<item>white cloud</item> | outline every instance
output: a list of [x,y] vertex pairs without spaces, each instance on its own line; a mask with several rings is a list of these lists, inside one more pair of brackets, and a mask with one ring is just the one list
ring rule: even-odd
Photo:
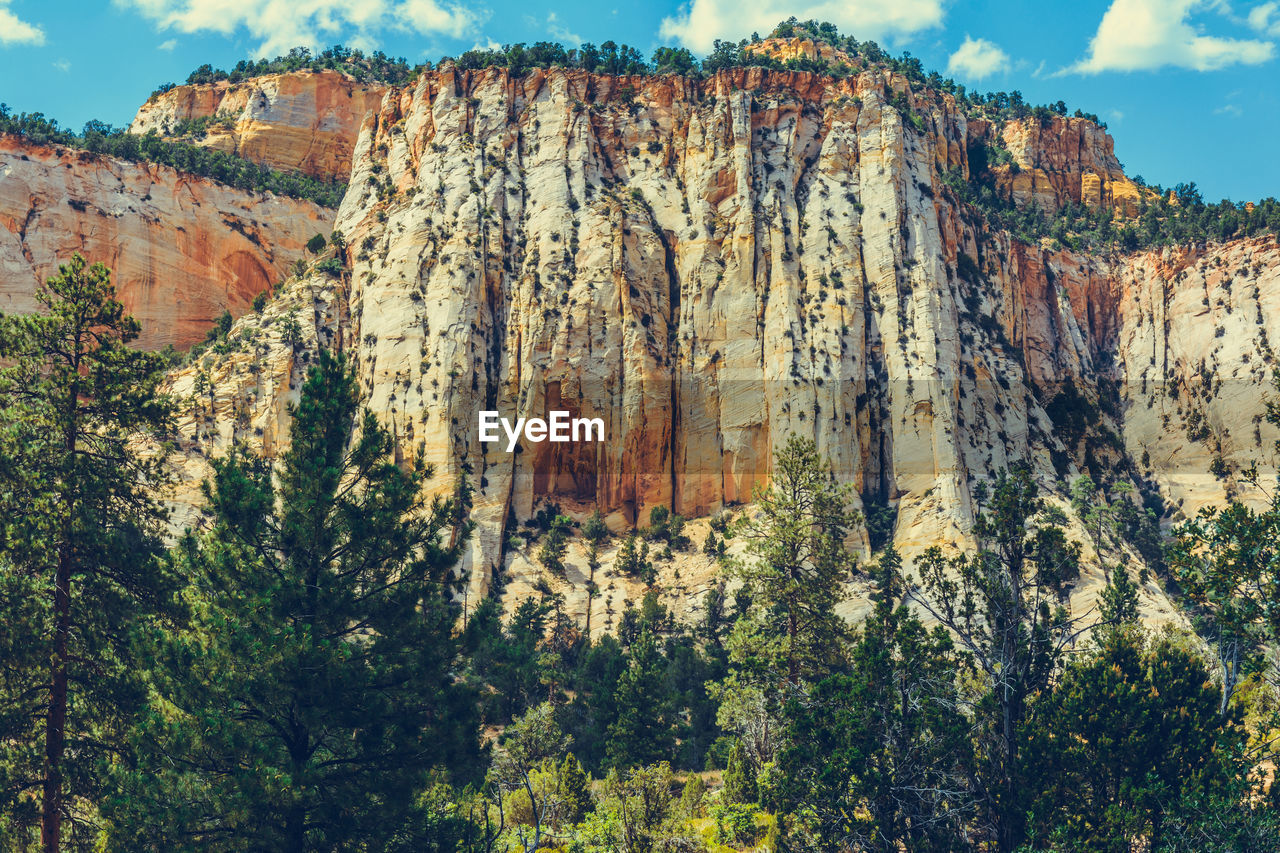
[[956,75],[966,79],[980,80],[992,74],[1008,70],[1010,64],[1009,57],[999,46],[985,39],[974,39],[966,35],[964,42],[949,58],[947,68],[949,74]]
[[1271,1],[1262,4],[1252,9],[1247,18],[1249,24],[1255,31],[1271,37],[1280,37],[1280,2]]
[[879,39],[907,36],[940,24],[943,18],[943,0],[798,0],[689,0],[675,17],[666,17],[661,24],[660,33],[663,38],[672,39],[699,53],[711,52],[715,38],[741,39],[756,31],[764,37],[780,22],[793,15],[801,20],[811,19],[830,22],[859,39]]
[[64,73],[69,73],[72,67],[70,62],[67,59],[63,58],[53,62],[52,64],[54,68]]
[[[1271,60],[1275,46],[1264,40],[1231,38],[1207,35],[1189,20],[1193,13],[1204,9],[1224,13],[1229,10],[1221,0],[1113,0],[1090,44],[1089,55],[1065,71],[1089,74],[1110,71],[1152,70],[1167,66],[1203,71],[1215,70],[1234,64],[1254,65]],[[1269,16],[1264,13],[1259,20],[1264,24]]]
[[378,30],[390,28],[427,35],[444,35],[459,38],[474,32],[484,15],[460,5],[443,5],[435,0],[114,0],[120,5],[133,8],[154,22],[160,30],[184,33],[211,32],[230,35],[243,28],[253,38],[260,41],[256,51],[260,57],[281,54],[296,46],[316,48],[341,40],[354,44],[374,42],[369,35]]
[[178,43],[176,39],[171,38],[161,43],[157,46],[158,50],[169,52],[173,51],[176,47]]
[[551,36],[561,42],[576,46],[580,46],[583,40],[580,36],[570,30],[559,21],[555,12],[548,13],[546,24],[546,30]]
[[45,41],[45,34],[39,26],[28,23],[20,19],[8,9],[8,0],[0,0],[0,45],[4,46],[25,44],[30,45],[42,45]]
[[1227,103],[1213,110],[1213,113],[1217,115],[1229,115],[1233,117],[1239,117],[1243,115],[1243,110],[1240,105],[1232,103]]

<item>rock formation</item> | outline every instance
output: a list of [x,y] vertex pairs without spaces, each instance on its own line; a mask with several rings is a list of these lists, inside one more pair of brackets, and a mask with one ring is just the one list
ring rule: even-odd
[[169,344],[183,348],[203,339],[212,321],[226,309],[238,316],[248,310],[254,297],[284,279],[311,235],[331,232],[334,212],[308,202],[240,191],[161,166],[123,161],[82,151],[33,145],[18,137],[0,135],[0,312],[32,311],[36,288],[76,251],[111,268],[120,299],[142,324],[141,346],[157,349]]
[[345,181],[350,171],[352,152],[363,118],[381,102],[387,86],[374,83],[362,83],[336,70],[265,75],[237,83],[225,82],[179,86],[150,98],[139,110],[129,129],[138,135],[153,131],[163,135],[173,134],[181,122],[196,119],[217,119],[191,141],[280,169],[300,171],[325,180]]
[[[598,504],[619,530],[661,505],[696,518],[745,502],[767,481],[772,450],[793,431],[812,437],[864,501],[897,507],[896,542],[908,555],[938,542],[965,542],[975,510],[972,486],[1015,459],[1030,459],[1049,488],[1091,465],[1112,468],[1186,513],[1235,489],[1243,461],[1277,437],[1260,418],[1269,338],[1280,323],[1280,250],[1270,238],[1210,248],[1095,257],[989,233],[980,215],[957,201],[944,176],[970,172],[970,152],[997,141],[989,121],[968,118],[948,95],[912,89],[905,77],[874,68],[842,81],[809,73],[737,68],[697,81],[677,76],[613,77],[540,69],[514,80],[503,68],[461,73],[447,64],[386,97],[360,128],[348,192],[335,225],[347,236],[342,276],[313,273],[237,328],[238,352],[205,358],[174,377],[174,390],[196,397],[183,429],[185,453],[175,459],[191,479],[235,438],[259,441],[272,453],[286,436],[285,405],[315,344],[340,347],[355,359],[370,406],[391,427],[405,453],[425,452],[443,492],[465,471],[475,489],[476,534],[468,562],[478,595],[501,566],[525,565],[506,536],[544,500],[578,513]],[[1055,119],[1051,129],[1026,121],[997,129],[1022,170],[1008,183],[1015,198],[1047,207],[1072,201],[1129,209],[1139,191],[1119,170],[1108,134],[1084,119]],[[606,440],[599,444],[524,443],[516,454],[478,440],[477,414],[485,408],[516,418],[560,409],[605,420]]]

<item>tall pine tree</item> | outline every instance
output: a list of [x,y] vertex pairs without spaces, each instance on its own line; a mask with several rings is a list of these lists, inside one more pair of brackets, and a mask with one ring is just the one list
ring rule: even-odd
[[67,840],[86,844],[93,834],[93,803],[102,794],[96,766],[116,749],[129,713],[144,695],[126,647],[132,624],[161,608],[165,586],[156,559],[163,511],[150,491],[162,480],[156,456],[143,456],[134,440],[140,433],[164,431],[171,409],[157,390],[163,358],[129,348],[140,328],[115,299],[108,269],[76,255],[36,294],[43,313],[0,319],[0,498],[0,605],[3,611],[0,734],[0,793],[16,845],[24,849],[37,801],[43,850],[53,853],[62,847],[67,818],[76,818]]
[[269,850],[290,851],[380,849],[399,827],[414,824],[415,793],[425,790],[435,769],[479,764],[474,702],[456,686],[457,646],[452,634],[455,611],[445,603],[462,537],[450,536],[456,520],[450,500],[425,501],[420,490],[429,470],[418,462],[405,470],[394,463],[390,436],[359,402],[355,375],[344,359],[321,352],[294,411],[290,448],[276,467],[241,450],[218,464],[207,492],[214,526],[209,535],[185,538],[174,558],[192,584],[186,593],[191,615],[183,630],[151,637],[147,649],[156,659],[153,709],[136,736],[140,762],[125,778],[115,813],[120,844],[130,849]]

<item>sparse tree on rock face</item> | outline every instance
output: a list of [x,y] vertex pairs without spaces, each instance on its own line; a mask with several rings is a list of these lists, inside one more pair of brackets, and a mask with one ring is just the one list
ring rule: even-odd
[[163,358],[129,348],[140,328],[116,300],[108,269],[76,255],[36,294],[46,313],[0,319],[0,491],[0,607],[3,611],[0,735],[0,796],[30,804],[38,791],[43,850],[53,853],[63,846],[66,818],[101,791],[102,779],[95,766],[120,745],[128,713],[139,705],[144,693],[127,644],[131,628],[160,609],[170,587],[156,560],[163,511],[152,495],[161,478],[158,460],[145,458],[133,441],[139,433],[166,429],[171,407],[157,392]]
[[539,560],[547,570],[558,576],[563,576],[565,570],[563,560],[567,547],[567,541],[570,519],[562,515],[557,515],[551,520],[550,527],[544,537],[538,555]]
[[974,792],[996,848],[1003,853],[1013,850],[1022,840],[1027,802],[1018,755],[1032,697],[1047,687],[1060,667],[1067,649],[1093,625],[1070,615],[1060,597],[1063,582],[1078,575],[1080,546],[1066,541],[1059,518],[1045,506],[1029,466],[1019,464],[998,474],[988,500],[985,490],[978,490],[981,511],[974,528],[979,547],[977,553],[947,556],[940,547],[929,548],[917,563],[922,587],[913,596],[955,636],[959,648],[970,656],[988,691],[977,707],[979,772],[974,777]]

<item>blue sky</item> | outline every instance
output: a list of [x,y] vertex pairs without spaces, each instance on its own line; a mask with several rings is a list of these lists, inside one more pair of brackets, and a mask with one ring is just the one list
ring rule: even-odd
[[157,83],[182,80],[201,62],[227,68],[244,56],[275,55],[298,43],[318,47],[340,42],[420,61],[482,45],[546,39],[571,44],[612,39],[649,51],[662,44],[684,44],[702,56],[716,37],[740,39],[791,15],[830,21],[860,39],[875,38],[895,54],[907,49],[934,68],[982,90],[1019,89],[1034,103],[1063,100],[1107,120],[1126,171],[1166,185],[1195,179],[1208,198],[1252,199],[1280,195],[1280,0],[1111,0],[1031,3],[989,0],[667,0],[645,4],[603,0],[152,0],[0,0],[0,99],[18,111],[41,111],[76,129],[91,117],[124,125]]

